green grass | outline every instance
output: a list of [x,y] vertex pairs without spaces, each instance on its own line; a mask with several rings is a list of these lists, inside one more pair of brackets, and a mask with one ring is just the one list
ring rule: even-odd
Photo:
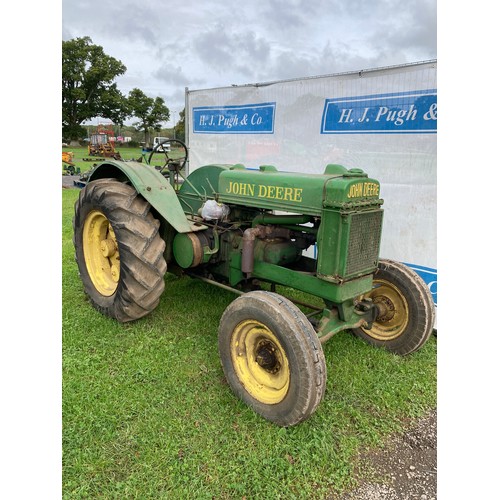
[[351,485],[357,452],[364,448],[380,445],[385,436],[401,429],[408,418],[419,417],[436,406],[436,337],[432,337],[422,350],[404,359],[373,348],[346,332],[338,334],[324,346],[328,372],[328,380],[325,397],[315,414],[308,421],[289,429],[280,428],[261,418],[235,397],[225,381],[217,351],[217,330],[220,316],[236,295],[198,281],[166,275],[166,290],[157,309],[147,317],[130,324],[120,324],[96,312],[85,298],[73,254],[71,219],[79,190],[68,189],[62,191],[63,211],[62,274],[63,286],[63,498],[170,498],[205,499],[260,498],[264,499],[323,498],[330,492],[344,490]]
[[[81,174],[91,169],[94,164],[99,162],[96,157],[91,157],[88,155],[88,151],[87,147],[67,147],[62,149],[63,152],[72,152],[74,155],[73,162],[76,167],[80,168]],[[123,159],[128,160],[133,159],[137,159],[141,157],[141,148],[133,148],[123,147],[117,149]],[[84,158],[92,158],[92,161],[85,161]],[[66,165],[62,162],[62,169],[63,172]]]
[[[93,165],[100,162],[97,157],[89,157],[87,147],[68,147],[61,150],[64,152],[71,152],[74,154],[73,161],[75,167],[79,168],[81,173],[83,173],[91,169]],[[126,146],[118,147],[116,149],[120,154],[121,158],[124,160],[140,159],[142,155],[142,148],[130,148]],[[155,153],[152,158],[152,165],[164,165],[166,161],[165,153]],[[167,153],[169,158],[177,158],[185,153],[182,150],[173,148],[171,152]],[[62,168],[63,174],[67,165],[62,162]],[[84,158],[91,159],[91,161],[84,160]],[[147,153],[147,157],[149,160],[149,153]]]

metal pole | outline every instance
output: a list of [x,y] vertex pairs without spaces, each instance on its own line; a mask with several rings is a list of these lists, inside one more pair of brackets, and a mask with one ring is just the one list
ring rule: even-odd
[[[184,128],[184,140],[189,152],[189,129],[190,123],[189,123],[188,100],[188,95],[189,91],[188,87],[185,87],[185,105],[184,109],[185,115],[184,114],[185,119]],[[185,167],[185,175],[189,175],[190,170],[189,155]]]

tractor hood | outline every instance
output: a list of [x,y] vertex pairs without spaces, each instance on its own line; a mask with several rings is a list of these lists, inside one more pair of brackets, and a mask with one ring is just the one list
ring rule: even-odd
[[257,170],[250,170],[240,165],[236,165],[220,173],[219,180],[219,202],[231,204],[239,204],[251,207],[300,213],[320,216],[323,209],[327,207],[338,208],[349,208],[349,206],[372,205],[380,205],[383,201],[379,199],[380,185],[378,181],[370,178],[360,169],[347,169],[340,165],[328,164],[323,175],[312,175],[300,173],[278,171],[274,166],[262,166]]

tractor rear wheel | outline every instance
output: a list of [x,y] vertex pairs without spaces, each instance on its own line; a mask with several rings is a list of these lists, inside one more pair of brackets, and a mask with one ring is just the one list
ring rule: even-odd
[[164,289],[164,276],[167,267],[163,254],[166,245],[159,234],[159,222],[150,212],[150,205],[130,186],[112,179],[101,179],[88,183],[81,191],[79,197],[75,204],[75,213],[73,221],[75,254],[84,289],[94,307],[102,313],[123,323],[143,317],[150,312],[158,305],[160,296]]
[[375,346],[382,347],[396,354],[407,355],[421,348],[428,339],[433,330],[435,315],[434,303],[429,289],[423,280],[412,269],[401,263],[389,260],[380,260],[377,272],[374,277],[372,290],[360,298],[369,298],[379,307],[379,314],[370,329],[361,328],[353,329],[354,334]]
[[226,309],[221,319],[219,329],[219,350],[222,366],[227,380],[234,393],[256,412],[265,418],[281,426],[288,427],[307,419],[315,410],[323,398],[326,384],[326,365],[321,345],[312,326],[303,313],[287,299],[277,294],[263,291],[254,291],[245,294],[233,301]]

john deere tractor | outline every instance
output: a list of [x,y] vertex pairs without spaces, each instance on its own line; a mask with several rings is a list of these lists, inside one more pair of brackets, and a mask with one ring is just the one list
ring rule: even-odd
[[[327,373],[322,344],[340,331],[349,330],[369,343],[400,355],[407,355],[422,347],[433,331],[434,307],[428,288],[418,275],[400,262],[379,259],[383,214],[379,182],[360,169],[328,164],[320,175],[280,172],[272,165],[263,165],[257,170],[247,169],[242,164],[226,165],[212,164],[199,168],[186,177],[181,174],[188,155],[186,146],[177,140],[175,146],[163,148],[166,159],[164,168],[156,169],[144,162],[107,160],[93,170],[75,205],[74,240],[77,261],[85,292],[98,311],[121,322],[137,320],[154,311],[164,293],[166,272],[186,275],[235,292],[238,296],[223,313],[218,330],[218,345],[223,371],[233,392],[263,417],[281,426],[292,426],[308,418],[316,409],[324,395]],[[298,303],[275,292],[277,284],[284,290],[294,289],[316,297],[316,305]],[[180,159],[169,158],[169,151],[179,148],[179,142],[185,151]],[[306,249],[315,249],[314,257],[306,255]]]

